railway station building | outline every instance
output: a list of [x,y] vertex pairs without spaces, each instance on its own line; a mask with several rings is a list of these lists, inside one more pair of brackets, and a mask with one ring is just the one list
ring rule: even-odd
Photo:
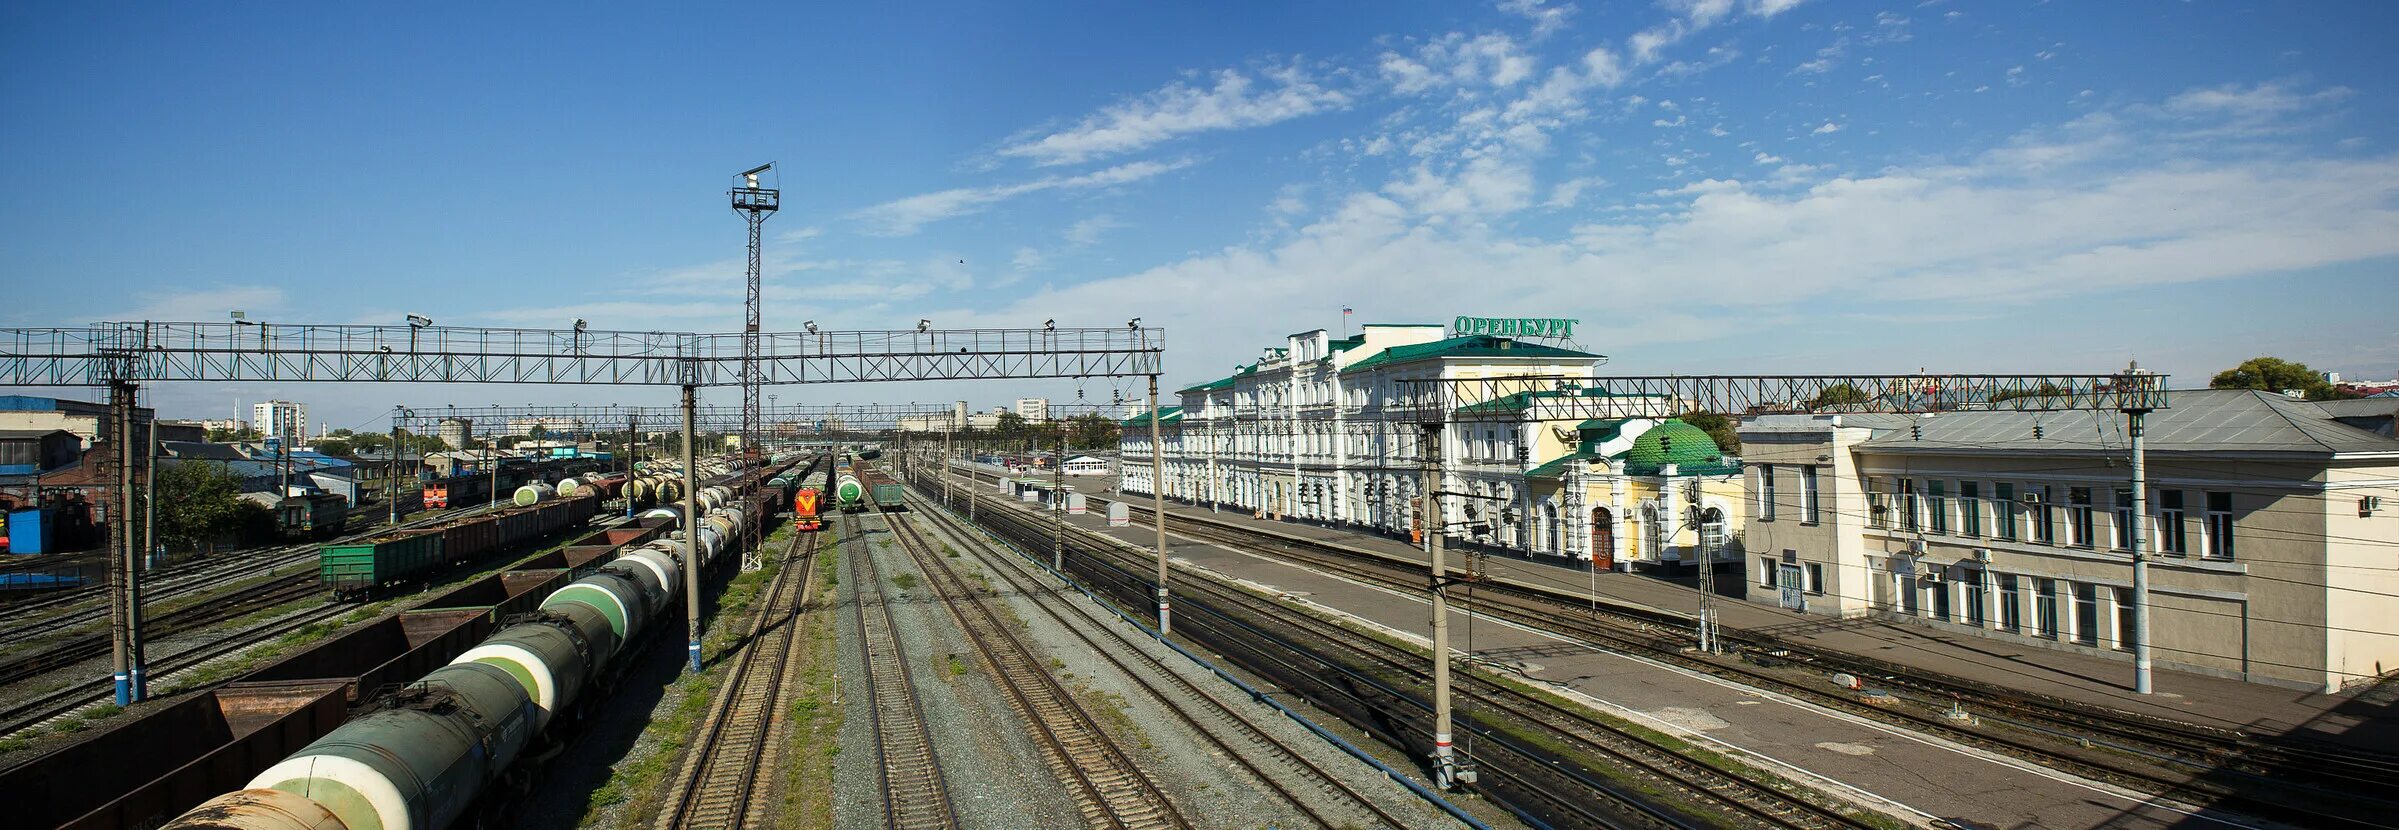
[[[2036,647],[2131,659],[2132,618],[2129,448],[2124,417],[2113,413],[1946,412],[1935,415],[1765,415],[1741,426],[1750,504],[1746,516],[1748,598],[1810,613],[1894,619]],[[2399,442],[2347,411],[2247,389],[2171,392],[2170,406],[2146,415],[2147,497],[2141,520],[2149,559],[2152,654],[2157,663],[2183,670],[2328,691],[2399,671]]]
[[[1158,485],[1169,498],[1281,519],[1360,527],[1405,537],[1420,530],[1413,504],[1423,486],[1417,425],[1396,411],[1403,380],[1528,376],[1593,377],[1605,356],[1491,333],[1453,335],[1437,324],[1369,324],[1358,335],[1336,338],[1324,329],[1294,334],[1226,377],[1179,390],[1179,404],[1159,410],[1164,475],[1151,470],[1147,415],[1124,420],[1120,460],[1123,492],[1147,494]],[[1660,399],[1617,401],[1611,410],[1633,417],[1588,421],[1527,421],[1524,395],[1468,403],[1449,415],[1443,435],[1444,479],[1444,522],[1454,543],[1629,569],[1690,568],[1709,550],[1720,561],[1739,561],[1743,479],[1740,460],[1729,457],[1701,430],[1672,418],[1679,402]],[[1610,392],[1593,384],[1539,395],[1608,396]]]

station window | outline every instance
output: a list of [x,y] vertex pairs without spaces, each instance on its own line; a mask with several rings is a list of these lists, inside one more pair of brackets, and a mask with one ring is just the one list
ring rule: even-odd
[[1806,589],[1809,594],[1822,595],[1825,591],[1825,583],[1822,563],[1811,563],[1805,565],[1807,585]]
[[1807,524],[1816,524],[1820,522],[1820,496],[1817,467],[1809,466],[1800,467],[1803,499],[1803,522]]
[[2184,490],[2160,490],[2158,494],[2158,547],[2168,554],[2179,557],[2187,555],[2188,551],[2185,518]]
[[2036,637],[2054,640],[2059,638],[2059,618],[2056,580],[2037,577],[2034,581],[2035,591],[2035,615]]
[[2204,530],[2206,541],[2206,556],[2211,559],[2230,560],[2235,557],[2234,536],[2234,526],[2231,493],[2210,492],[2205,495],[2207,512]]
[[2116,609],[2117,635],[2113,646],[2118,650],[2129,651],[2134,648],[2137,638],[2137,625],[2131,589],[2127,587],[2114,587],[2112,591]]
[[1760,465],[1760,520],[1770,521],[1775,519],[1777,497],[1774,465]]
[[1933,480],[1928,482],[1928,507],[1930,522],[1930,532],[1937,534],[1945,534],[1949,531],[1947,503],[1946,481]]
[[2094,512],[2091,487],[2071,487],[2068,496],[2068,517],[2069,545],[2088,548],[2093,546]]
[[1881,529],[1889,527],[1889,507],[1886,494],[1877,486],[1878,478],[1866,477],[1861,481],[1868,503],[1868,522],[1870,527]]
[[2075,643],[2087,646],[2097,646],[2098,640],[2099,616],[2095,584],[2070,582],[2072,596],[2075,630]]
[[1982,505],[1979,481],[1961,481],[1959,487],[1960,533],[1969,537],[1981,536],[1982,527]]
[[1993,506],[1994,536],[2001,540],[2014,542],[2017,538],[2017,519],[2019,508],[2017,504],[2015,486],[2010,483],[1996,483]]
[[2036,505],[2031,512],[2033,542],[2045,545],[2055,544],[2056,536],[2054,498],[2053,488],[2048,485],[2027,485],[2027,494],[2034,497]]
[[1901,491],[1900,508],[1902,512],[1902,529],[1909,531],[1916,531],[1920,529],[1920,513],[1918,509],[1918,498],[1915,480],[1903,478],[1900,482]]
[[2011,633],[2019,631],[2021,627],[2019,585],[2019,578],[2013,574],[1995,574],[1994,579],[1996,584],[1998,597],[1998,620],[2000,629]]
[[1771,588],[1778,588],[1778,563],[1774,557],[1760,557],[1761,568],[1759,576],[1759,584],[1764,587]]

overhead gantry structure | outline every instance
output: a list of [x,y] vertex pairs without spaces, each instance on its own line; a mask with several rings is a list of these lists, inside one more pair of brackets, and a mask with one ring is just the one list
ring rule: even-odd
[[[140,568],[132,505],[136,464],[131,416],[140,384],[182,382],[459,383],[648,386],[680,388],[685,435],[695,432],[697,390],[701,387],[970,379],[1147,377],[1152,412],[1165,342],[1163,329],[1140,326],[1138,318],[1121,327],[937,329],[922,321],[916,329],[884,330],[719,333],[569,329],[438,327],[412,315],[407,325],[279,324],[238,319],[228,322],[101,322],[82,327],[0,328],[0,386],[107,388],[115,417],[110,584],[117,698],[120,705],[146,698],[140,627]],[[691,666],[698,669],[701,632],[696,595],[689,604]],[[1161,617],[1166,609],[1164,513],[1157,528]],[[685,441],[683,469],[692,474],[691,441]]]

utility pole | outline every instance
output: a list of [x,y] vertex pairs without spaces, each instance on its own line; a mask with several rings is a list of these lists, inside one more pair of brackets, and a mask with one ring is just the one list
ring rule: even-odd
[[1066,495],[1063,483],[1064,438],[1062,434],[1060,444],[1054,449],[1053,470],[1053,489],[1052,508],[1054,512],[1053,568],[1064,578],[1063,554],[1064,550]]
[[2149,574],[2145,527],[2146,521],[2145,416],[2150,410],[2143,408],[2128,408],[2122,411],[2127,416],[2131,460],[2131,490],[2129,540],[2131,553],[2134,630],[2135,691],[2139,694],[2151,694],[2153,690],[2153,660],[2150,642]]
[[134,617],[133,589],[135,549],[133,509],[133,416],[136,405],[136,384],[113,379],[110,383],[112,433],[109,437],[117,479],[110,503],[110,531],[112,554],[121,558],[110,563],[110,608],[112,643],[112,665],[116,704],[122,708],[136,701],[133,651],[138,623]]
[[1451,682],[1448,609],[1445,591],[1448,580],[1445,563],[1445,517],[1439,499],[1441,487],[1440,456],[1441,424],[1425,423],[1421,450],[1423,483],[1421,496],[1431,598],[1433,653],[1432,677],[1435,713],[1434,740],[1434,762],[1437,785],[1446,790],[1463,781],[1472,781],[1471,772],[1462,778],[1453,753],[1453,714],[1450,690]]
[[388,525],[396,525],[400,523],[402,515],[400,505],[401,482],[400,478],[402,446],[401,439],[401,422],[400,411],[396,409],[390,429],[390,457],[387,472],[387,489]]
[[1171,635],[1171,619],[1168,580],[1168,556],[1165,501],[1157,477],[1162,468],[1161,417],[1158,405],[1158,376],[1152,373],[1148,378],[1148,398],[1150,443],[1153,477],[1151,487],[1157,556],[1156,587],[1159,629],[1162,637]]
[[936,473],[941,483],[944,505],[951,504],[950,469],[952,431],[945,427],[941,462],[936,467]]
[[682,527],[685,544],[685,578],[687,607],[688,655],[692,671],[697,672],[702,669],[701,586],[702,574],[701,561],[702,555],[697,538],[697,518],[695,445],[695,385],[682,386],[682,469],[684,505]]

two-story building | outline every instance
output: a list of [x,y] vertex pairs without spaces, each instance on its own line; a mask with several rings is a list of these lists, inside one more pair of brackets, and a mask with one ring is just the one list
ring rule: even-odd
[[[1814,613],[1897,618],[2033,646],[2128,658],[2133,645],[2132,505],[2126,418],[2110,412],[1946,412],[1935,415],[1766,415],[1741,426],[1751,501],[1746,519],[1750,599]],[[2151,649],[2158,665],[2307,688],[2332,689],[2399,670],[2399,441],[2315,404],[2253,390],[2173,391],[2169,407],[2146,414],[2146,497],[2141,522],[2150,569]]]

